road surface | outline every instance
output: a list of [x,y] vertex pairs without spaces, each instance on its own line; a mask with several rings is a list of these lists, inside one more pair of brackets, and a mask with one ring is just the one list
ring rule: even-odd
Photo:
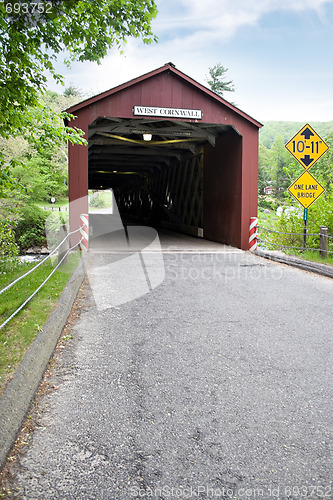
[[229,247],[192,248],[174,243],[164,247],[165,280],[150,292],[129,302],[98,310],[92,288],[86,283],[80,298],[81,314],[69,332],[73,337],[60,352],[51,380],[57,388],[41,397],[39,404],[39,423],[27,452],[19,461],[12,490],[17,497],[31,499],[81,499],[182,498],[265,499],[332,498],[332,312],[333,280],[265,260]]

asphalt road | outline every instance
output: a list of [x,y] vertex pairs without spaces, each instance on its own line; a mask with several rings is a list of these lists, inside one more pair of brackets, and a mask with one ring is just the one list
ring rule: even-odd
[[238,251],[222,253],[174,253],[164,253],[165,280],[152,291],[129,302],[100,310],[96,308],[93,291],[87,284],[84,289],[80,317],[72,327],[72,338],[59,356],[51,381],[57,388],[41,398],[39,423],[27,452],[19,461],[12,490],[15,497],[31,499],[81,499],[182,498],[265,499],[332,498],[332,312],[333,281]]

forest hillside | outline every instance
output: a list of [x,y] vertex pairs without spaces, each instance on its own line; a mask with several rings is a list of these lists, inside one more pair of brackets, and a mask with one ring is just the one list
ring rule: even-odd
[[[284,143],[288,142],[305,124],[305,122],[276,121],[275,121],[269,121],[263,122],[263,126],[264,125],[260,131],[259,140],[261,145],[265,146],[266,148],[270,149],[275,140],[277,136],[282,136]],[[326,122],[309,122],[312,128],[324,139],[333,133],[333,120]]]

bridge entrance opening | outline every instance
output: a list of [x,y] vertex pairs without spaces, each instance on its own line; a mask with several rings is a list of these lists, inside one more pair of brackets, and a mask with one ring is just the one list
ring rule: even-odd
[[[213,221],[222,216],[221,195],[227,209],[237,196],[236,180],[241,168],[241,138],[232,126],[167,120],[131,119],[100,117],[89,125],[88,186],[90,190],[112,189],[122,219],[125,225],[147,225],[157,228],[161,227],[200,237],[218,241],[223,239],[213,232],[216,225]],[[235,191],[231,193],[230,186],[234,184]]]

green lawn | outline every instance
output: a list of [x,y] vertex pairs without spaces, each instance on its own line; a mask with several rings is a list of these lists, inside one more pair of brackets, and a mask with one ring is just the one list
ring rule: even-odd
[[56,198],[56,200],[54,204],[53,204],[49,201],[34,201],[34,204],[42,208],[47,208],[52,209],[52,204],[53,206],[53,207],[58,209],[58,208],[63,206],[67,206],[69,202],[68,197],[63,197],[65,198]]
[[[69,256],[68,263],[61,266],[40,290],[37,294],[5,327],[0,330],[0,394],[1,394],[30,345],[47,320],[67,282],[79,261],[80,253],[76,252]],[[7,291],[0,295],[0,325],[38,288],[38,287],[53,270],[52,262],[48,258],[38,269],[17,283]],[[0,290],[37,264],[20,264],[16,270],[10,273],[0,273]]]

